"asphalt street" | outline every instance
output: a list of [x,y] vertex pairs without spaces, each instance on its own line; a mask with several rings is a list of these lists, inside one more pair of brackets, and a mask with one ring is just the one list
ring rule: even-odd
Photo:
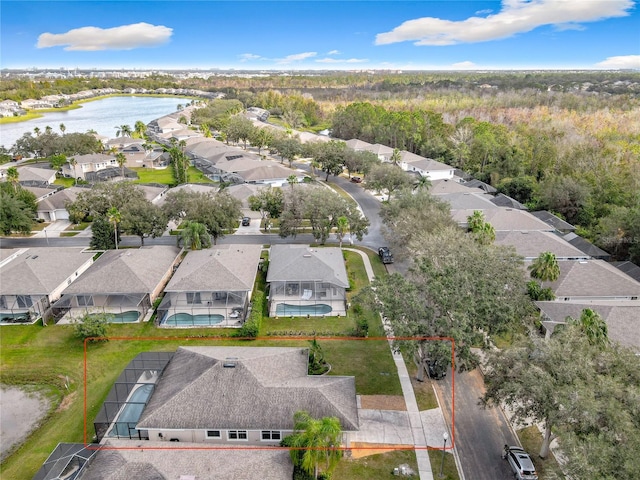
[[[504,444],[519,445],[517,439],[511,430],[504,414],[500,409],[484,409],[477,404],[484,391],[481,373],[477,370],[470,372],[455,374],[455,412],[452,385],[453,376],[450,374],[442,380],[436,383],[436,388],[448,426],[455,419],[454,438],[465,480],[498,480],[514,478],[506,461],[502,460],[501,453]],[[344,178],[331,176],[328,182],[337,184],[359,204],[363,214],[370,220],[369,233],[361,240],[353,244],[369,247],[376,251],[379,246],[387,244],[382,233],[382,226],[379,215],[380,209],[380,200],[362,188],[362,184],[355,184]],[[53,247],[89,246],[91,236],[28,238],[0,238],[0,248]],[[220,245],[234,243],[251,244],[313,243],[315,239],[310,234],[299,235],[294,238],[282,238],[276,234],[250,234],[244,233],[240,235],[229,235],[217,240]],[[176,236],[164,236],[145,239],[145,245],[176,245]],[[140,238],[124,235],[119,245],[123,247],[134,247],[140,245]],[[389,271],[406,272],[407,262],[401,260],[392,265]],[[298,168],[308,171],[308,165],[298,164]],[[338,243],[332,237],[327,243]],[[318,181],[325,181],[322,176]]]
[[[469,372],[457,373],[453,376],[450,371],[445,378],[435,383],[436,392],[443,407],[443,411],[447,425],[454,425],[454,445],[457,450],[465,480],[502,480],[513,479],[513,474],[507,462],[501,456],[504,445],[520,445],[502,410],[498,408],[484,408],[479,405],[479,399],[485,392],[482,374],[478,368]],[[455,394],[455,410],[453,409]]]

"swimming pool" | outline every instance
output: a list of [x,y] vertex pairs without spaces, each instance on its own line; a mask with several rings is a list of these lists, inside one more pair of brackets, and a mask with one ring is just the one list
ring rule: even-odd
[[107,435],[111,437],[130,437],[130,431],[134,428],[140,417],[148,399],[153,391],[155,384],[145,384],[140,386],[133,391],[114,422],[114,426]]
[[135,311],[127,311],[120,313],[109,313],[109,323],[134,323],[138,321],[141,312]]
[[162,325],[175,326],[209,326],[221,323],[224,319],[224,315],[214,314],[199,314],[193,315],[186,313],[177,313],[165,318],[161,323]]
[[283,303],[281,303],[276,305],[276,315],[283,316],[304,316],[308,315],[313,316],[317,316],[331,313],[332,309],[330,305],[323,304],[307,305],[294,305]]

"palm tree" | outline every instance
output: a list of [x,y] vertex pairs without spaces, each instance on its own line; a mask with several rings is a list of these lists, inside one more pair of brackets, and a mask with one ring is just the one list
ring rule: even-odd
[[428,177],[421,175],[416,180],[414,183],[413,188],[415,190],[420,190],[424,188],[427,189],[431,186],[431,183]]
[[54,131],[53,130],[51,126],[46,126],[45,128],[45,132],[46,134],[50,134]]
[[6,173],[7,177],[7,181],[13,186],[14,192],[17,191],[17,187],[19,183],[19,173],[17,168],[15,167],[11,167],[7,169]]
[[146,132],[146,125],[141,121],[139,120],[135,122],[134,127],[135,136],[139,138],[144,138],[144,136]]
[[294,186],[294,185],[298,183],[298,179],[295,174],[292,174],[287,177],[287,181],[293,190]]
[[560,275],[560,268],[555,255],[550,252],[543,252],[535,259],[529,267],[531,277],[536,279],[541,280],[543,286],[545,281],[550,281],[552,282],[558,279]]
[[33,130],[36,136],[36,137],[40,136],[41,131],[40,131],[39,127],[34,127],[34,129]]
[[349,223],[347,217],[342,216],[337,219],[336,235],[339,241],[339,247],[342,248],[343,239],[348,231],[349,227]]
[[72,157],[67,160],[72,168],[72,170],[74,178],[74,185],[77,185],[77,177],[76,170],[77,160],[74,158],[76,157]]
[[311,417],[307,411],[299,411],[294,414],[294,433],[286,439],[286,446],[291,447],[290,453],[293,463],[308,473],[313,474],[315,479],[318,478],[320,463],[325,462],[324,471],[329,472],[333,469],[342,456],[342,452],[339,448],[341,443],[342,433],[340,422],[337,417],[325,417],[318,419]]
[[607,346],[609,342],[608,337],[608,328],[606,323],[602,318],[598,312],[588,308],[582,310],[580,319],[576,323],[587,337],[591,344],[600,348],[603,348]]
[[480,229],[485,222],[485,218],[483,212],[479,210],[475,210],[472,215],[467,217],[467,221],[468,231],[475,233]]
[[116,251],[118,248],[118,230],[117,226],[121,219],[121,215],[119,210],[115,207],[108,208],[107,215],[108,221],[113,224],[114,228],[114,235]]
[[66,129],[66,127],[62,122],[59,126],[59,128],[63,136],[64,136]]
[[390,158],[390,162],[394,165],[398,165],[400,163],[401,157],[401,153],[399,149],[395,148]]
[[117,129],[116,137],[122,136],[123,137],[130,137],[132,133],[132,130],[130,126],[126,125],[120,125],[122,126],[118,126],[114,127]]
[[190,221],[186,221],[182,226],[182,230],[179,236],[178,241],[182,240],[184,246],[193,250],[199,250],[203,248],[209,248],[211,245],[211,238],[204,224]]
[[121,152],[120,152],[116,154],[116,161],[120,167],[121,169],[121,175],[124,179],[125,178],[124,167],[126,163],[127,159],[125,155]]

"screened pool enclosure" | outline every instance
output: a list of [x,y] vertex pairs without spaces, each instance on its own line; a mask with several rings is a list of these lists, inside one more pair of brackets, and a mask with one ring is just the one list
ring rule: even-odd
[[270,283],[269,298],[269,316],[285,315],[298,316],[331,316],[346,315],[346,288],[328,282],[320,281],[275,281]]

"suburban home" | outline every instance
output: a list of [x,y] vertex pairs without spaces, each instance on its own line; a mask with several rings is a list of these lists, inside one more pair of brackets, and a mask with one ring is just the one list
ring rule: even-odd
[[599,301],[606,300],[625,301],[629,300],[638,301],[640,297],[640,283],[622,272],[610,264],[602,260],[590,259],[591,260],[568,261],[559,261],[560,275],[555,282],[545,282],[545,286],[550,288],[554,291],[557,301],[571,302],[584,301]]
[[461,191],[449,193],[441,193],[437,195],[438,199],[448,203],[452,211],[462,210],[483,211],[499,208],[491,202],[492,196],[476,189],[468,189],[468,191]]
[[168,191],[169,189],[167,186],[159,184],[137,184],[137,187],[143,192],[146,199],[151,203],[158,204],[160,201]]
[[345,263],[341,249],[333,247],[323,248],[312,248],[307,245],[271,245],[267,282],[269,286],[269,316],[336,316],[345,315],[347,307],[346,294],[349,284]]
[[380,160],[384,162],[390,162],[394,152],[393,148],[384,145],[378,144],[372,144],[374,145],[360,147],[359,149],[362,150],[369,151],[377,155]]
[[423,157],[403,150],[400,154],[400,167],[406,172],[418,174],[431,180],[453,179],[454,175],[454,168],[441,162],[428,158]]
[[119,168],[115,156],[97,153],[99,154],[90,154],[73,156],[69,160],[75,160],[75,165],[73,165],[68,161],[62,168],[62,172],[65,177],[78,178],[76,179],[88,180],[93,176],[89,174],[110,168]]
[[95,445],[60,443],[53,451],[32,480],[54,480],[67,479],[90,480],[116,480],[125,479],[148,480],[174,479],[181,480],[219,479],[230,480],[291,480],[293,476],[293,466],[287,449],[258,449],[250,447],[239,447],[221,449],[205,448],[195,444],[193,448],[185,448],[185,443],[173,443],[144,441],[133,446],[129,440],[110,439],[104,442],[101,448]]
[[39,199],[37,205],[37,217],[47,222],[53,222],[59,220],[69,220],[69,213],[67,209],[67,204],[76,200],[79,193],[87,190],[86,188],[78,187],[70,187],[55,191],[51,194]]
[[145,352],[141,355],[150,360],[153,353],[161,355],[154,364],[160,364],[167,354],[171,355],[163,368],[139,368],[140,362],[116,382],[95,421],[96,433],[99,440],[117,438],[138,440],[147,440],[171,446],[171,442],[216,446],[248,446],[261,447],[278,446],[281,440],[293,431],[295,413],[302,410],[317,418],[330,416],[338,418],[342,427],[344,444],[350,446],[350,432],[358,431],[359,423],[354,377],[338,376],[308,376],[308,348],[283,347],[239,347],[195,346],[178,348],[176,352]]
[[56,171],[52,169],[23,166],[18,168],[19,182],[24,185],[37,184],[44,185],[53,184],[56,179]]
[[439,195],[455,193],[467,193],[471,194],[473,193],[482,194],[486,193],[483,190],[476,188],[469,187],[465,184],[454,179],[441,179],[437,180],[432,180],[429,192],[432,195]]
[[[486,222],[491,224],[496,232],[501,231],[531,231],[535,230],[544,231],[553,231],[554,228],[525,211],[516,209],[498,207],[489,202],[494,208],[483,210],[484,217]],[[474,214],[474,209],[462,209],[456,210],[452,209],[452,217],[462,228],[467,228],[468,217]]]
[[81,248],[45,247],[41,248],[7,249],[0,250],[2,254],[0,258],[0,276],[3,280],[0,292],[0,324],[32,323],[43,317],[46,321],[49,317],[51,304],[60,298],[63,291],[75,281],[92,265],[94,253]]
[[557,260],[588,260],[590,257],[564,240],[554,233],[550,232],[533,230],[529,231],[517,231],[500,231],[496,232],[495,245],[504,246],[513,246],[517,254],[529,261],[535,260],[542,252],[550,252],[554,254]]
[[172,274],[181,257],[181,249],[171,246],[146,246],[136,249],[110,250],[103,253],[87,271],[65,291],[61,298],[53,306],[53,313],[57,323],[63,324],[70,323],[86,314],[99,313],[108,313],[114,315],[113,321],[120,323],[141,321],[150,313],[153,303],[159,296]]
[[583,302],[559,302],[555,301],[535,302],[540,311],[542,323],[547,338],[551,336],[558,325],[566,324],[568,316],[578,321],[584,309],[590,309],[598,313],[607,325],[607,331],[609,340],[634,350],[640,355],[640,302],[636,301],[605,301]]
[[34,194],[36,198],[36,203],[40,202],[46,198],[53,195],[58,191],[63,189],[63,187],[59,185],[47,185],[49,184],[41,186],[32,186],[22,185],[22,188]]
[[351,139],[345,142],[348,148],[349,148],[355,151],[362,151],[366,149],[367,148],[372,146],[373,145],[369,143],[358,139]]
[[191,251],[187,253],[164,290],[165,295],[157,311],[157,323],[164,327],[194,327],[199,326],[238,327],[245,321],[259,264],[262,247],[258,245],[226,245],[214,245],[208,249]]

